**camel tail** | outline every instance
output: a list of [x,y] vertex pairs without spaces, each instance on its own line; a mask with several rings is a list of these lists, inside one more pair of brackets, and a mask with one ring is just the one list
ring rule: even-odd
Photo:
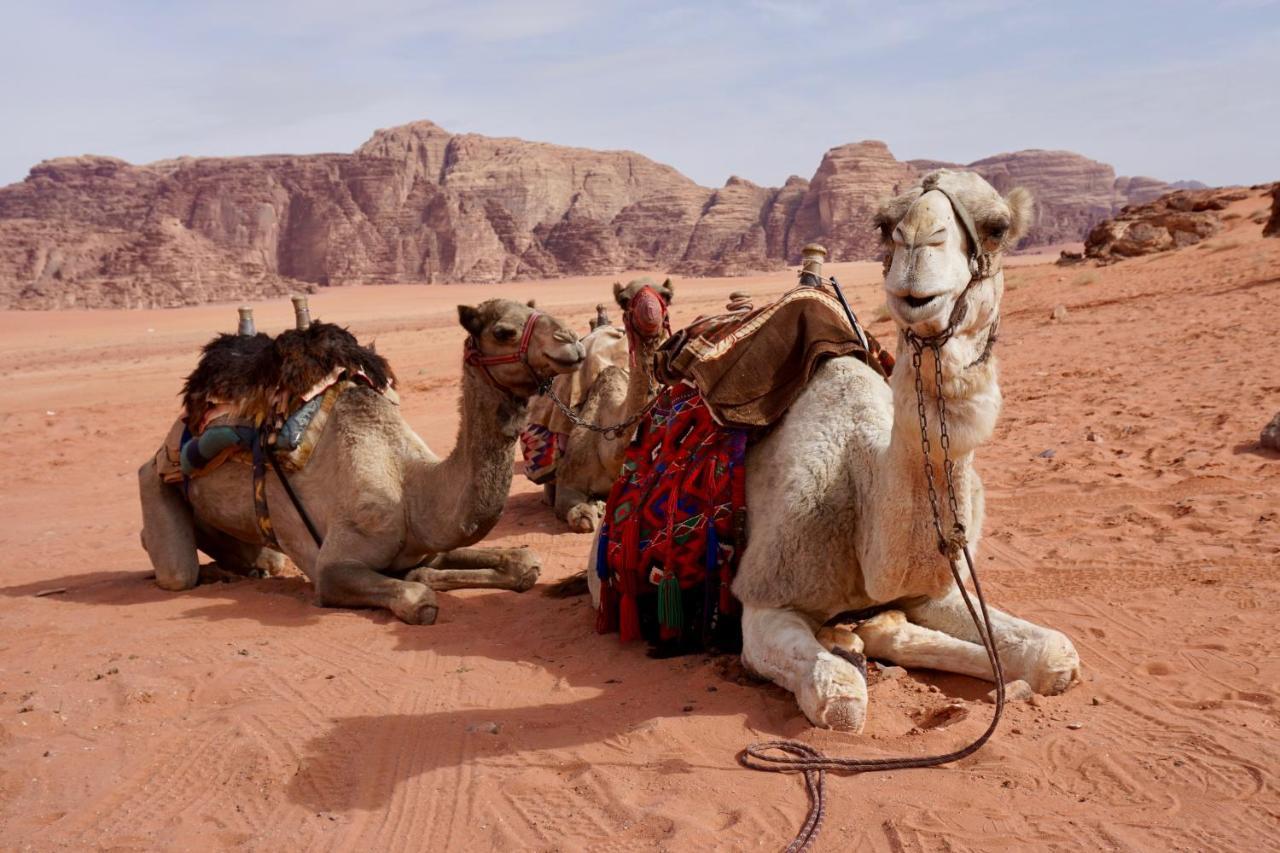
[[589,594],[586,570],[583,570],[550,584],[544,591],[544,595],[555,598],[570,598]]

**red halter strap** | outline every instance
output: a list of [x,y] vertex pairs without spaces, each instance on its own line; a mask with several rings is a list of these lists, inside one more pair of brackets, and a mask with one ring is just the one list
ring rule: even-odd
[[495,387],[511,394],[511,389],[495,379],[489,368],[497,365],[522,363],[536,385],[541,384],[539,379],[528,362],[528,349],[536,322],[543,314],[535,310],[527,318],[516,352],[499,355],[483,355],[475,335],[469,335],[464,345],[464,363],[481,368],[488,382]]

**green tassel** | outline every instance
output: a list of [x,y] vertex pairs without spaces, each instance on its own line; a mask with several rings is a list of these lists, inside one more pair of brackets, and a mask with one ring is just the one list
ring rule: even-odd
[[658,591],[658,598],[659,624],[667,629],[678,630],[683,627],[683,614],[681,589],[677,578],[673,575],[666,575],[659,584]]

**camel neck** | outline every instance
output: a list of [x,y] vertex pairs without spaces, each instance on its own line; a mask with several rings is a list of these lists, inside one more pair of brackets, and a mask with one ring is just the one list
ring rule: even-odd
[[[893,396],[893,429],[878,466],[889,497],[868,508],[873,523],[856,527],[869,533],[864,545],[874,552],[866,556],[875,564],[896,567],[877,577],[875,588],[867,591],[876,600],[889,600],[906,595],[941,594],[952,582],[946,562],[937,558],[937,539],[927,481],[911,347],[900,337],[895,369],[890,383]],[[980,505],[974,504],[973,452],[991,436],[1001,403],[994,355],[974,365],[986,342],[986,328],[971,336],[959,334],[942,347],[942,388],[959,520],[974,536],[980,523]],[[944,532],[950,533],[952,521],[947,494],[939,428],[934,354],[926,347],[920,363],[931,460],[935,471],[934,484]],[[877,529],[884,535],[869,535]]]
[[511,486],[516,441],[527,420],[528,400],[514,397],[494,387],[478,375],[476,368],[463,366],[460,419],[455,446],[449,456],[418,471],[411,489],[414,506],[410,522],[423,549],[437,553],[469,545],[483,538],[495,525],[503,509]]
[[663,340],[658,338],[647,340],[639,337],[637,347],[629,373],[626,403],[626,413],[629,418],[640,410],[649,399],[652,389],[654,371],[653,358]]

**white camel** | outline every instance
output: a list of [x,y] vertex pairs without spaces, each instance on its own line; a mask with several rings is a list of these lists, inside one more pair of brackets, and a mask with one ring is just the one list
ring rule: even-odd
[[[823,363],[781,423],[747,455],[748,539],[732,590],[743,605],[743,664],[792,692],[814,725],[860,732],[866,719],[867,688],[864,676],[847,660],[829,650],[834,642],[904,666],[931,668],[992,680],[993,674],[979,634],[956,589],[947,560],[940,556],[926,482],[910,334],[925,339],[951,331],[939,352],[959,519],[976,549],[984,513],[983,485],[972,465],[974,450],[991,436],[1002,402],[993,345],[1003,285],[1000,256],[1024,234],[1033,212],[1030,195],[1017,188],[1004,198],[975,173],[940,170],[882,208],[877,219],[888,247],[884,288],[889,311],[898,327],[897,366],[889,384],[856,358],[836,358]],[[991,616],[1006,679],[1024,679],[1039,693],[1060,693],[1080,678],[1078,653],[1064,634],[991,609]],[[821,627],[836,614],[879,606],[892,607],[843,635]],[[920,363],[927,411],[936,412],[933,354],[926,346]],[[937,417],[930,419],[929,434],[935,465],[942,470]],[[962,219],[967,209],[980,245],[974,246]],[[599,594],[593,565],[587,570],[594,597]],[[942,513],[949,512],[940,481]]]

